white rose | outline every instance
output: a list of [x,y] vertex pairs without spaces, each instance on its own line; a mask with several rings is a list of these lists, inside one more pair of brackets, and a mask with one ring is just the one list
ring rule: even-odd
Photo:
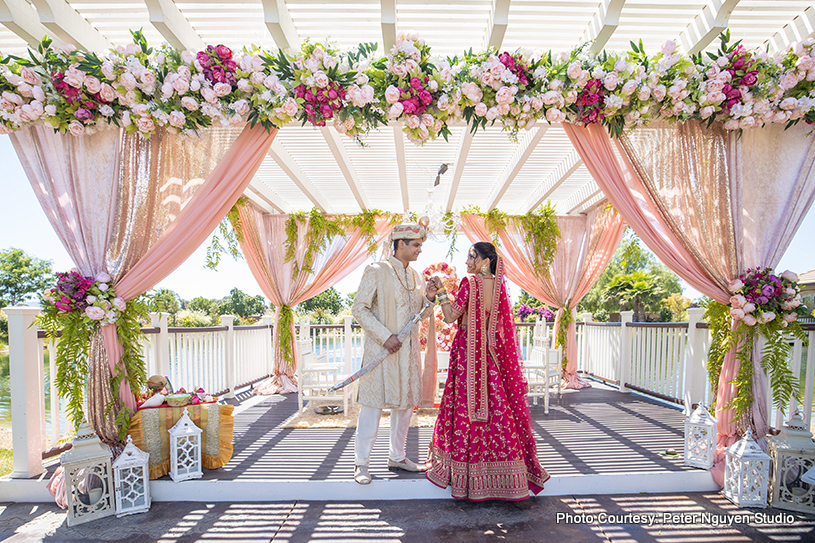
[[169,115],[169,124],[174,127],[178,128],[182,128],[186,122],[186,118],[183,112],[177,110],[173,110]]
[[73,136],[79,137],[84,136],[85,132],[85,128],[83,124],[78,120],[74,120],[69,123],[68,130]]
[[677,47],[676,41],[672,40],[668,40],[662,45],[661,50],[664,56],[669,56],[673,54]]
[[389,111],[389,116],[391,119],[395,119],[399,117],[403,112],[403,106],[401,102],[397,102],[392,105]]
[[398,102],[401,94],[398,88],[392,85],[386,89],[385,93],[385,97],[386,101],[390,104],[394,104]]
[[486,104],[482,102],[477,103],[475,109],[475,114],[478,116],[482,117],[486,115],[488,109]]
[[250,107],[248,101],[245,99],[241,99],[232,104],[232,107],[236,114],[242,116],[246,115],[249,111]]

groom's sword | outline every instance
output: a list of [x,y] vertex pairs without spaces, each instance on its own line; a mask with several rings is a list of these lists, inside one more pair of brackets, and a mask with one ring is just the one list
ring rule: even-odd
[[[388,349],[383,349],[377,356],[356,372],[341,382],[331,387],[327,392],[332,393],[350,384],[369,372],[382,363],[389,354]],[[401,343],[407,337],[415,326],[421,319],[424,312],[430,304],[426,299],[421,310],[416,314],[412,318],[398,334],[397,337]]]

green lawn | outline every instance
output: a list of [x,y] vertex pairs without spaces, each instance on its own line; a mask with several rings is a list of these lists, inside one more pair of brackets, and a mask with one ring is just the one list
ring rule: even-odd
[[0,477],[9,473],[13,470],[13,461],[12,450],[8,449],[0,449]]

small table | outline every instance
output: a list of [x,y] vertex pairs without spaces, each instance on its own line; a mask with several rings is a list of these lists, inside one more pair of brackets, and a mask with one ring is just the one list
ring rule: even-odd
[[149,479],[157,479],[170,472],[170,450],[168,430],[177,422],[186,408],[193,423],[204,431],[201,435],[202,453],[202,468],[216,469],[226,464],[231,458],[233,451],[232,443],[234,424],[233,411],[235,406],[213,403],[180,407],[165,406],[140,410],[132,417],[129,433],[138,448],[149,453]]

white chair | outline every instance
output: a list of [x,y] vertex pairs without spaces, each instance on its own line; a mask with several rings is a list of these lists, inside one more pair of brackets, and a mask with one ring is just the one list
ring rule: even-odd
[[329,363],[325,354],[316,358],[309,339],[296,341],[299,355],[299,364],[296,372],[298,380],[298,405],[300,412],[304,411],[306,402],[310,401],[331,402],[343,402],[344,413],[348,413],[349,406],[353,406],[356,389],[356,382],[332,393],[328,393],[331,387],[347,377],[342,371],[342,365]]
[[534,405],[538,404],[538,397],[544,397],[544,413],[549,414],[549,390],[556,387],[559,396],[561,392],[561,364],[562,352],[560,348],[555,349],[550,346],[551,340],[548,334],[548,329],[545,322],[539,322],[535,326],[533,334],[533,345],[528,359],[524,364],[524,370],[528,385],[528,398],[532,399]]
[[439,403],[445,386],[448,374],[450,359],[450,351],[437,351],[437,381],[434,398],[434,403]]

